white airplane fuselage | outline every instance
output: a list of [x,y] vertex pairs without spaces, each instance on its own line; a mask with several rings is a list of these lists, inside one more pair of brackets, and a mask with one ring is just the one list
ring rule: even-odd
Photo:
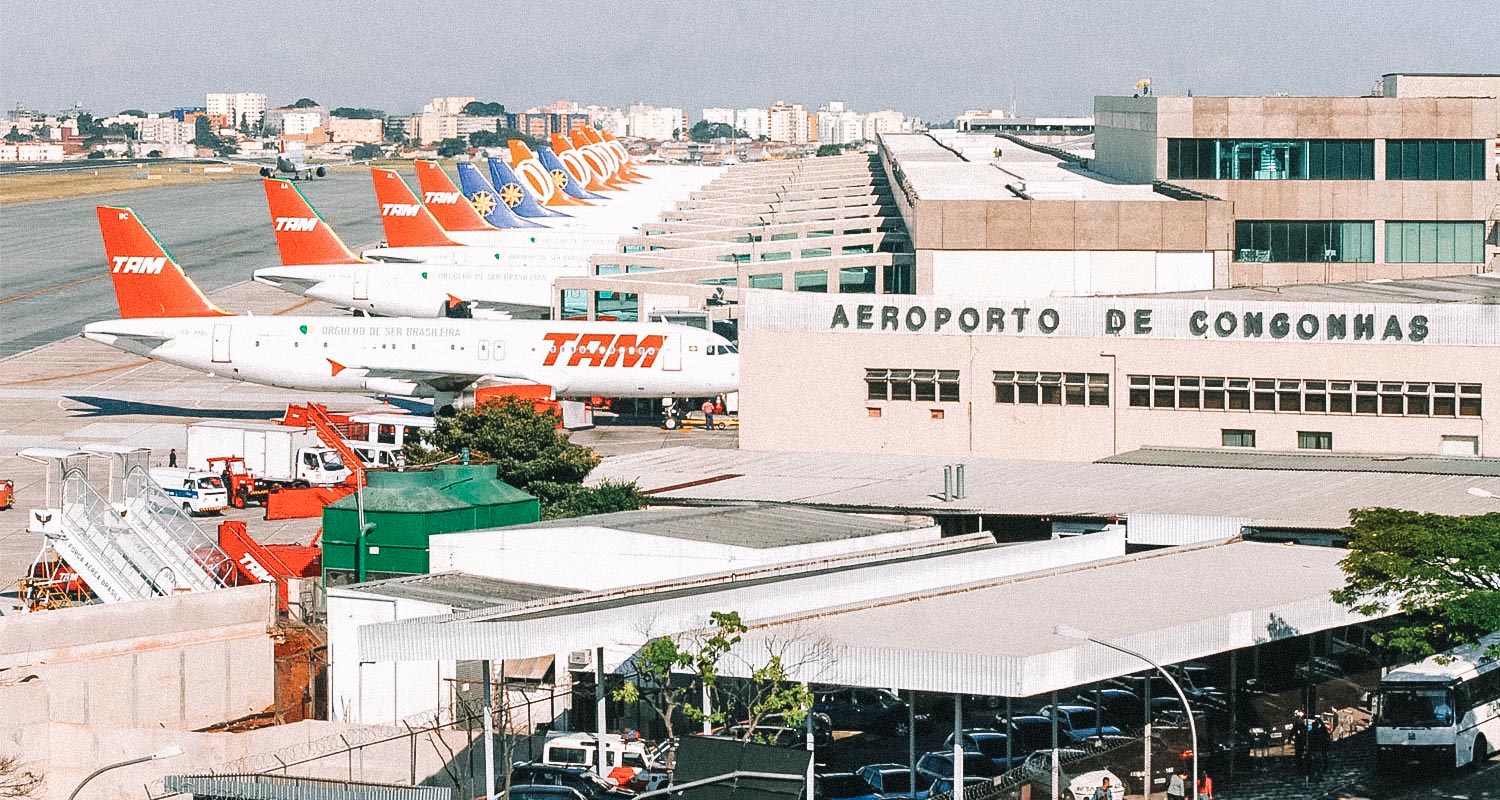
[[727,340],[711,332],[686,326],[652,323],[503,320],[428,320],[345,317],[233,317],[121,319],[90,323],[83,328],[85,338],[187,369],[253,383],[309,391],[361,391],[419,397],[454,391],[476,382],[550,385],[558,397],[705,397],[738,390],[739,357]]

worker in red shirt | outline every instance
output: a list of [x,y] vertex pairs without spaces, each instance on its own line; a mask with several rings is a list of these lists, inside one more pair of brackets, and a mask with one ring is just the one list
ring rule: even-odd
[[713,399],[703,401],[701,409],[705,417],[705,430],[711,430],[714,428],[714,417],[715,405]]

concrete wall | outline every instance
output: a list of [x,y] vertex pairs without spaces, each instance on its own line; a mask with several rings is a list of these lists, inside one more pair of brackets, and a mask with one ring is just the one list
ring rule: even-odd
[[1389,74],[1382,77],[1382,89],[1385,97],[1500,97],[1500,75],[1422,74]]
[[1217,201],[1191,201],[1015,200],[950,200],[918,201],[915,206],[915,224],[910,233],[915,249],[966,250],[1085,250],[1208,251],[1232,249],[1234,215],[1231,204]]
[[1008,294],[1036,297],[1075,295],[1150,293],[1214,288],[1215,284],[1215,254],[1206,252],[1171,253],[1147,251],[1072,251],[1060,250],[1008,251],[986,250],[982,251],[930,251],[930,280],[918,282],[919,291],[940,295],[985,294],[997,295]]
[[19,724],[11,710],[25,708],[29,723],[66,722],[105,728],[150,726],[168,730],[190,730],[260,712],[274,705],[274,591],[268,584],[124,603],[78,607],[0,618],[0,666],[7,677],[38,676],[27,684],[0,684],[0,730]]
[[450,605],[400,598],[381,597],[362,592],[343,591],[335,588],[329,590],[327,598],[327,617],[329,665],[329,719],[362,724],[395,724],[408,716],[452,705],[454,666],[451,661],[366,663],[359,659],[356,630],[361,625],[452,613]]

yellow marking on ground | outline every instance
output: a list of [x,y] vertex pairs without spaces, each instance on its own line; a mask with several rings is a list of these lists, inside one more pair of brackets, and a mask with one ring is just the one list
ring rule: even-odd
[[272,315],[283,315],[288,313],[305,307],[315,302],[316,298],[309,298],[272,313]]
[[149,364],[151,360],[148,359],[121,365],[74,373],[0,383],[0,386],[14,386],[30,384],[109,373],[133,368]]
[[106,276],[106,272],[101,274],[64,283],[1,299],[0,304],[31,297],[97,280]]

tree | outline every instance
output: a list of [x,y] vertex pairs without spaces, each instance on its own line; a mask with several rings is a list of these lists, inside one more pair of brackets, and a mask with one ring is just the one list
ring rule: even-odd
[[383,156],[383,150],[379,145],[370,143],[363,143],[355,146],[350,153],[350,158],[354,160],[366,160],[379,158]]
[[99,125],[93,116],[85,112],[78,115],[75,121],[79,135],[87,135],[99,132]]
[[191,143],[203,147],[215,147],[219,145],[218,137],[214,134],[211,123],[207,116],[201,115],[194,120],[195,135]]
[[504,145],[505,141],[498,133],[491,131],[481,131],[472,132],[469,136],[469,144],[474,147],[499,147]]
[[0,756],[0,797],[9,800],[36,797],[40,795],[44,780],[43,776],[29,770],[23,770],[17,757]]
[[128,109],[120,112],[119,116],[131,116],[141,118],[147,118],[148,116],[147,112],[137,109]]
[[843,149],[840,145],[832,144],[819,145],[815,155],[818,157],[842,155]]
[[147,158],[159,158],[163,157],[162,151],[158,149],[154,149],[149,151],[146,155]]
[[438,143],[437,152],[440,157],[451,157],[467,151],[468,145],[463,139],[457,138],[447,138]]
[[339,107],[334,109],[330,112],[332,116],[347,119],[385,119],[385,112],[376,109],[366,108],[344,107]]
[[427,463],[454,458],[467,449],[471,459],[496,463],[499,479],[540,499],[544,516],[548,519],[641,508],[645,500],[633,484],[606,483],[592,488],[580,485],[598,461],[591,449],[571,443],[557,428],[557,416],[537,409],[530,401],[508,397],[502,401],[438,416],[437,427],[428,438],[431,448],[409,446],[409,463]]
[[478,101],[474,101],[467,104],[461,109],[460,114],[468,116],[506,116],[505,106],[501,103],[493,103]]
[[19,131],[17,126],[13,125],[8,133],[3,137],[5,141],[14,142],[28,141],[34,138],[31,133],[23,133]]
[[716,139],[728,139],[745,137],[748,135],[744,131],[736,129],[731,125],[725,123],[711,122],[700,120],[689,129],[689,138],[693,141],[701,143],[707,143]]
[[623,666],[629,669],[624,686],[612,693],[614,700],[631,704],[646,700],[664,724],[667,740],[675,737],[675,716],[680,709],[690,720],[722,724],[727,718],[723,710],[708,712],[690,701],[692,685],[673,680],[676,672],[689,672],[700,686],[712,689],[717,685],[719,660],[735,645],[739,643],[746,628],[737,612],[716,612],[710,612],[710,625],[703,630],[675,636],[658,637],[650,640]]
[[303,97],[294,102],[291,106],[293,108],[305,108],[316,107],[320,104],[311,98]]
[[108,158],[108,156],[106,152],[102,150],[93,150],[85,158],[91,160]]
[[[1411,657],[1424,657],[1458,645],[1475,642],[1480,636],[1500,629],[1500,512],[1476,516],[1449,516],[1386,508],[1352,510],[1348,534],[1350,554],[1340,562],[1347,584],[1333,593],[1334,600],[1364,614],[1380,613],[1393,605],[1406,616],[1400,627],[1373,636],[1377,644]],[[1491,655],[1500,656],[1500,647],[1494,647]]]

